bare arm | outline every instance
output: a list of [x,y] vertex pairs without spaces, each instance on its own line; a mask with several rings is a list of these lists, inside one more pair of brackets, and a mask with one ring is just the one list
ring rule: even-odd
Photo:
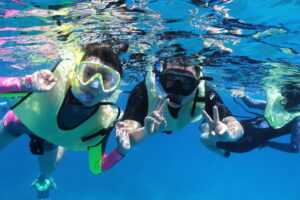
[[206,147],[210,150],[216,153],[225,157],[229,157],[229,152],[222,150],[224,149],[217,148],[217,142],[230,142],[237,141],[243,135],[244,131],[241,125],[240,124],[234,117],[230,116],[226,117],[221,121],[219,119],[219,115],[218,110],[216,106],[214,106],[213,109],[214,116],[213,114],[213,119],[208,115],[206,111],[202,111],[205,117],[207,122],[200,125],[199,129],[202,133],[200,137],[200,142]]
[[203,133],[200,137],[200,142],[208,149],[213,152],[217,154],[225,157],[225,153],[224,150],[221,149],[216,147],[216,141],[213,141],[215,140],[211,138],[209,133]]
[[121,124],[124,126],[130,127],[130,130],[128,131],[130,136],[130,140],[131,144],[135,145],[140,143],[149,137],[156,133],[159,133],[166,125],[166,121],[163,116],[164,111],[167,107],[169,101],[167,98],[160,106],[157,110],[155,110],[144,118],[144,124],[143,128],[137,121],[131,120],[126,120],[122,122],[121,122],[117,124]]
[[51,71],[47,70],[42,70],[35,72],[31,75],[29,75],[25,77],[4,77],[0,78],[0,93],[4,93],[23,92],[44,92],[52,89],[55,85],[56,84],[57,80],[54,76]]

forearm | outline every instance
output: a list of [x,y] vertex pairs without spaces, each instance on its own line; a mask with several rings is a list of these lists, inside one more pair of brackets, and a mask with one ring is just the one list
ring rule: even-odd
[[290,153],[298,153],[299,151],[299,146],[293,143],[284,143],[272,142],[268,142],[269,146],[269,147],[282,151]]
[[[229,153],[227,151],[227,154],[224,150],[217,147],[216,146],[216,142],[218,141],[215,137],[211,137],[209,133],[208,132],[204,132],[200,137],[200,141],[206,148],[215,153],[224,157],[229,157]],[[203,125],[202,130],[206,129],[205,128]]]
[[22,92],[30,92],[31,90],[31,76],[28,76],[24,77],[0,77],[0,93],[5,93]]
[[117,148],[115,149],[109,154],[104,154],[102,160],[101,167],[103,172],[106,171],[111,168],[116,164],[123,158],[124,158],[124,155],[120,154],[117,150]]
[[282,151],[290,153],[297,153],[299,152],[300,140],[300,117],[299,117],[295,119],[292,125],[291,132],[291,141],[292,142],[288,143],[268,142],[269,147]]
[[246,95],[242,98],[241,98],[244,103],[250,108],[254,108],[264,110],[266,106],[266,101],[253,99],[251,98]]
[[132,130],[129,132],[130,140],[130,141],[132,145],[136,145],[140,143],[149,137],[150,137],[150,134],[148,134],[145,128],[146,127],[142,127],[140,128],[139,128]]
[[236,141],[241,137],[243,136],[244,132],[243,128],[239,122],[234,117],[230,116],[225,118],[221,121],[226,125],[227,125],[228,131],[227,129],[228,137],[226,141],[231,142]]

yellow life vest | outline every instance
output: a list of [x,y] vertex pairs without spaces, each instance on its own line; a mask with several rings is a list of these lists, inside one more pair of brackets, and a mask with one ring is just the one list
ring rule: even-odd
[[266,89],[267,99],[267,105],[265,110],[264,115],[268,122],[273,128],[278,129],[282,127],[297,117],[300,116],[300,111],[292,112],[288,112],[281,103],[285,98],[282,96],[280,90],[277,88],[271,87],[273,88],[270,88]]
[[86,138],[100,131],[101,130],[112,126],[117,116],[115,110],[109,105],[100,106],[96,112],[82,123],[74,128],[66,130],[59,127],[57,117],[65,98],[66,94],[70,87],[70,79],[68,75],[73,73],[76,65],[81,61],[82,55],[77,55],[73,61],[66,59],[60,62],[53,73],[57,77],[58,81],[53,89],[44,93],[32,93],[26,97],[18,104],[13,109],[14,112],[25,126],[36,135],[50,142],[67,148],[73,150],[88,150],[88,148],[99,144],[104,139],[105,135],[98,135],[84,142],[82,138]]
[[[196,97],[192,98],[185,104],[182,107],[179,111],[178,118],[176,119],[171,116],[168,109],[165,109],[165,111],[163,114],[167,122],[167,127],[162,131],[175,131],[180,130],[185,126],[190,123],[196,122],[200,120],[202,117],[202,112],[205,108],[205,102],[195,102],[194,98]],[[159,95],[157,91],[158,89],[156,88],[155,79],[156,78],[154,72],[153,72],[149,70],[146,76],[146,80],[148,99],[148,113],[150,113],[156,108],[153,108],[153,103],[158,101],[159,100],[158,95]],[[205,81],[201,81],[197,89],[199,92],[198,97],[205,97]],[[193,109],[194,109],[194,114],[193,117],[191,113]],[[194,103],[197,105],[193,108]]]

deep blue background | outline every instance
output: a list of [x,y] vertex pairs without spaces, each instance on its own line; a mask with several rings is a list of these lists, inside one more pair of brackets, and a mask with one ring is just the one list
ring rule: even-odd
[[[200,200],[271,200],[300,200],[299,181],[300,177],[299,168],[300,158],[298,154],[290,154],[270,149],[255,150],[244,154],[233,154],[229,159],[221,157],[209,151],[199,143],[198,123],[187,126],[184,130],[169,135],[158,134],[131,150],[127,156],[115,167],[101,175],[96,176],[89,172],[88,165],[87,152],[78,152],[68,151],[56,171],[52,175],[59,188],[51,192],[52,200],[93,200],[97,199],[106,200]],[[29,153],[29,141],[27,136],[22,136],[0,152],[0,200],[30,200],[35,199],[35,191],[29,186],[38,174],[37,158]],[[228,6],[231,10],[229,14],[248,23],[279,26],[283,24],[289,28],[289,34],[279,34],[267,39],[271,40],[274,44],[288,42],[286,45],[294,45],[299,52],[299,45],[296,45],[299,40],[299,13],[299,1],[284,1],[240,0]],[[282,52],[273,46],[263,49],[263,44],[245,40],[240,45],[232,46],[235,55],[246,56],[257,60],[263,57],[281,57]],[[163,0],[159,0],[151,6],[159,8],[166,18],[174,12],[180,17],[188,12],[182,7],[186,2],[178,0],[181,4],[172,6],[175,10],[166,10],[159,4]],[[1,75],[14,75],[27,74],[36,69],[30,68],[20,70],[9,67],[12,63],[2,63],[0,59]],[[241,115],[247,115],[240,107],[232,101],[229,92],[216,88],[234,114]],[[112,150],[115,146],[114,131],[109,141],[108,150]],[[124,109],[127,98],[127,94],[122,94],[123,100],[117,103]],[[287,55],[295,62],[299,59],[299,55]],[[1,19],[0,28],[8,26],[5,19]],[[277,140],[289,142],[289,136],[285,136]],[[260,92],[251,97],[264,98]],[[22,9],[21,4],[14,9]],[[171,1],[163,1],[168,5]],[[4,0],[2,6],[9,0]],[[2,32],[1,37],[6,35]]]
[[[139,146],[133,147],[130,153],[115,167],[101,175],[95,176],[89,172],[86,152],[78,152],[68,151],[53,176],[59,188],[51,193],[52,199],[83,199],[87,200],[100,199],[116,199],[120,200],[124,199],[186,199],[190,200],[207,199],[253,199],[264,200],[268,199],[279,200],[283,199],[296,200],[300,199],[298,185],[299,175],[298,164],[300,160],[298,155],[280,152],[270,149],[264,149],[242,154],[234,154],[228,159],[219,156],[210,152],[201,145],[198,139],[200,134],[197,130],[197,123],[187,127],[184,131],[176,132],[171,135],[157,134]],[[30,188],[30,184],[36,176],[38,172],[36,157],[29,153],[27,136],[23,136],[0,153],[2,159],[0,167],[1,187],[0,199],[34,199],[34,191]],[[230,94],[221,92],[226,102],[235,114],[246,115],[240,111],[240,107],[226,98]],[[114,132],[107,148],[110,150],[115,146]],[[282,137],[282,141],[289,141],[289,137]],[[125,102],[119,102],[123,108]]]

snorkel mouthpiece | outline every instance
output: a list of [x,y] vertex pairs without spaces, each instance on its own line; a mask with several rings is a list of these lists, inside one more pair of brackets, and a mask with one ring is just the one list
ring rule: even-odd
[[181,105],[182,101],[182,97],[181,99],[179,96],[171,94],[170,93],[167,97],[170,101],[170,102],[174,103],[178,105]]

